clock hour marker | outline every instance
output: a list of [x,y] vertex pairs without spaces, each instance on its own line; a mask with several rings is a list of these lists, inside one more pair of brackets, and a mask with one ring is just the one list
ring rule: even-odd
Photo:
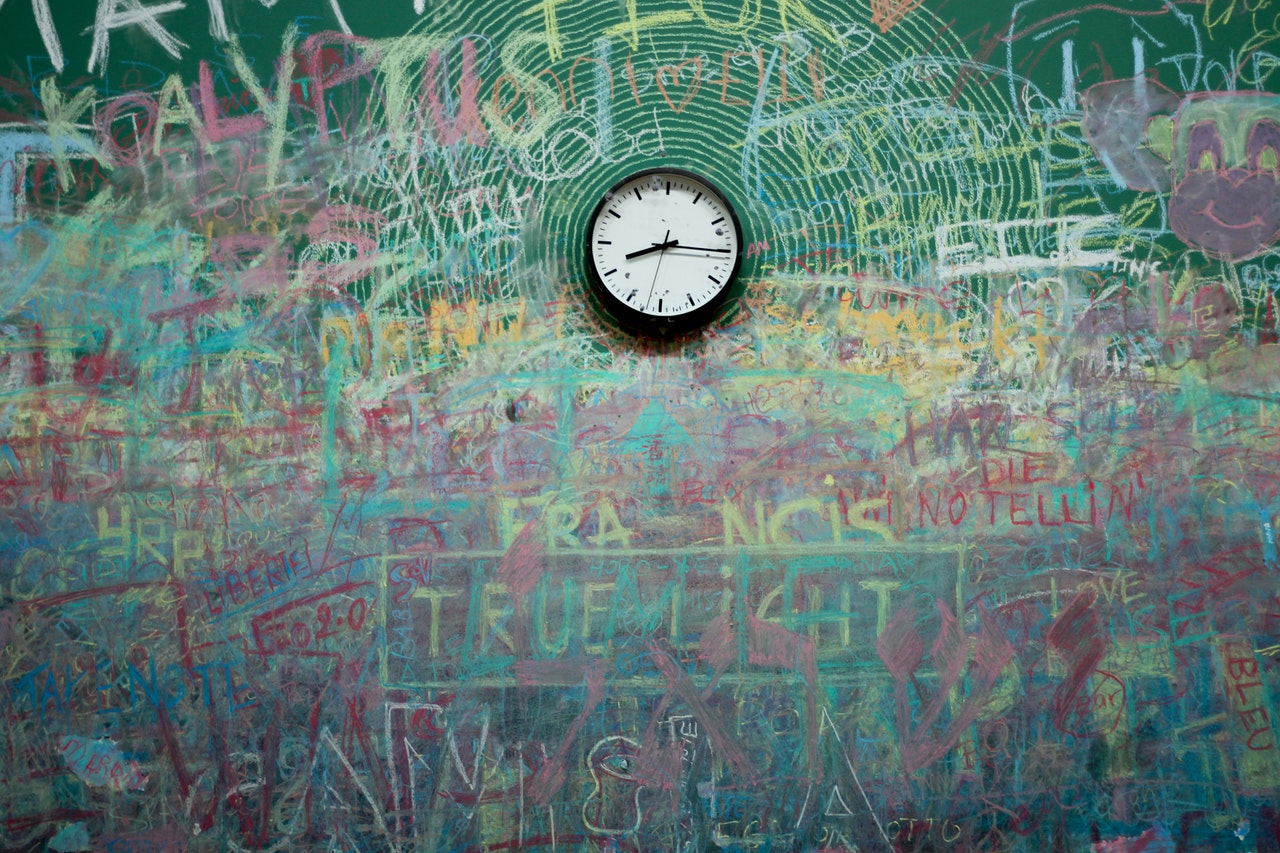
[[615,210],[610,210],[608,211],[610,215],[615,216],[613,217],[621,219],[621,215]]
[[629,302],[633,302],[637,295],[638,291],[633,289],[630,293],[625,299]]
[[638,186],[635,190],[635,195],[636,193],[637,200],[642,201],[643,199],[639,188]]
[[617,268],[615,268],[605,272],[604,275],[607,276],[611,275],[617,272]]
[[702,193],[698,192],[693,199],[692,203],[696,205],[702,197]]
[[602,239],[597,241],[598,245],[612,245],[612,241],[608,240],[604,240]]
[[720,223],[724,221],[724,217],[720,217],[712,221],[710,224],[715,225]]
[[670,195],[671,185],[670,181],[666,181],[666,195]]
[[663,309],[662,307],[663,303],[663,301],[660,297],[657,303],[657,310],[660,314],[661,313]]
[[714,284],[718,285],[721,283],[719,279],[715,278],[714,276],[708,275],[708,279],[710,279]]
[[688,295],[687,298],[689,303],[691,307],[696,305],[692,295]]

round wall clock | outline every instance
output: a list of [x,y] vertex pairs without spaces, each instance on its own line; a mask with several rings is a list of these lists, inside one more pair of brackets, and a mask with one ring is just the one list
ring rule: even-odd
[[742,234],[737,215],[726,197],[704,178],[680,169],[662,168],[642,171],[625,178],[606,193],[591,214],[587,234],[586,268],[589,281],[613,318],[634,331],[662,334],[685,331],[710,319],[725,298],[739,269],[742,255]]

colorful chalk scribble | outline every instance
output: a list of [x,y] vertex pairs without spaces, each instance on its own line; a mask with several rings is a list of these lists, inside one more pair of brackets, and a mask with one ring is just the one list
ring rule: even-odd
[[[1088,4],[1041,0],[999,5],[816,0],[408,1],[373,13],[350,2],[62,3],[0,3],[0,468],[0,848],[17,850],[706,851],[1280,851],[1280,560],[1275,537],[1280,508],[1280,29],[1272,0]],[[622,175],[660,163],[696,170],[730,192],[743,219],[748,253],[733,310],[686,341],[654,342],[616,331],[585,296],[581,239],[594,198]]]

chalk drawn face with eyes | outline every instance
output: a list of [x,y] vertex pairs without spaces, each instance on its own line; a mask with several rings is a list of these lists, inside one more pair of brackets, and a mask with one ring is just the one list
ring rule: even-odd
[[1174,181],[1169,203],[1169,222],[1175,233],[1189,244],[1202,249],[1206,254],[1228,260],[1246,260],[1271,246],[1280,235],[1280,96],[1253,93],[1208,93],[1187,98],[1177,112],[1172,165]]
[[586,758],[586,764],[593,780],[593,788],[583,803],[583,822],[589,832],[602,836],[622,836],[634,833],[639,829],[641,818],[639,794],[642,787],[635,771],[639,746],[638,742],[624,736],[617,735],[604,738],[595,744]]
[[1271,248],[1280,238],[1280,95],[1256,92],[1199,92],[1180,98],[1153,80],[1113,80],[1091,87],[1081,98],[1083,110],[1082,129],[1100,158],[1115,178],[1133,190],[1168,192],[1169,227],[1182,241],[1210,257],[1231,261],[1247,260]]

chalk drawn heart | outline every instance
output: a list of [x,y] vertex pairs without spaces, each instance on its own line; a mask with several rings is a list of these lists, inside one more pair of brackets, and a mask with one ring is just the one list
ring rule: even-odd
[[[700,57],[694,57],[678,64],[661,66],[657,71],[656,78],[657,87],[669,106],[677,113],[682,113],[689,104],[701,85],[701,79],[702,61]],[[677,89],[682,85],[681,80],[683,70],[688,66],[692,66],[692,79],[678,104],[673,101],[672,94],[668,90],[668,79],[673,89]]]

